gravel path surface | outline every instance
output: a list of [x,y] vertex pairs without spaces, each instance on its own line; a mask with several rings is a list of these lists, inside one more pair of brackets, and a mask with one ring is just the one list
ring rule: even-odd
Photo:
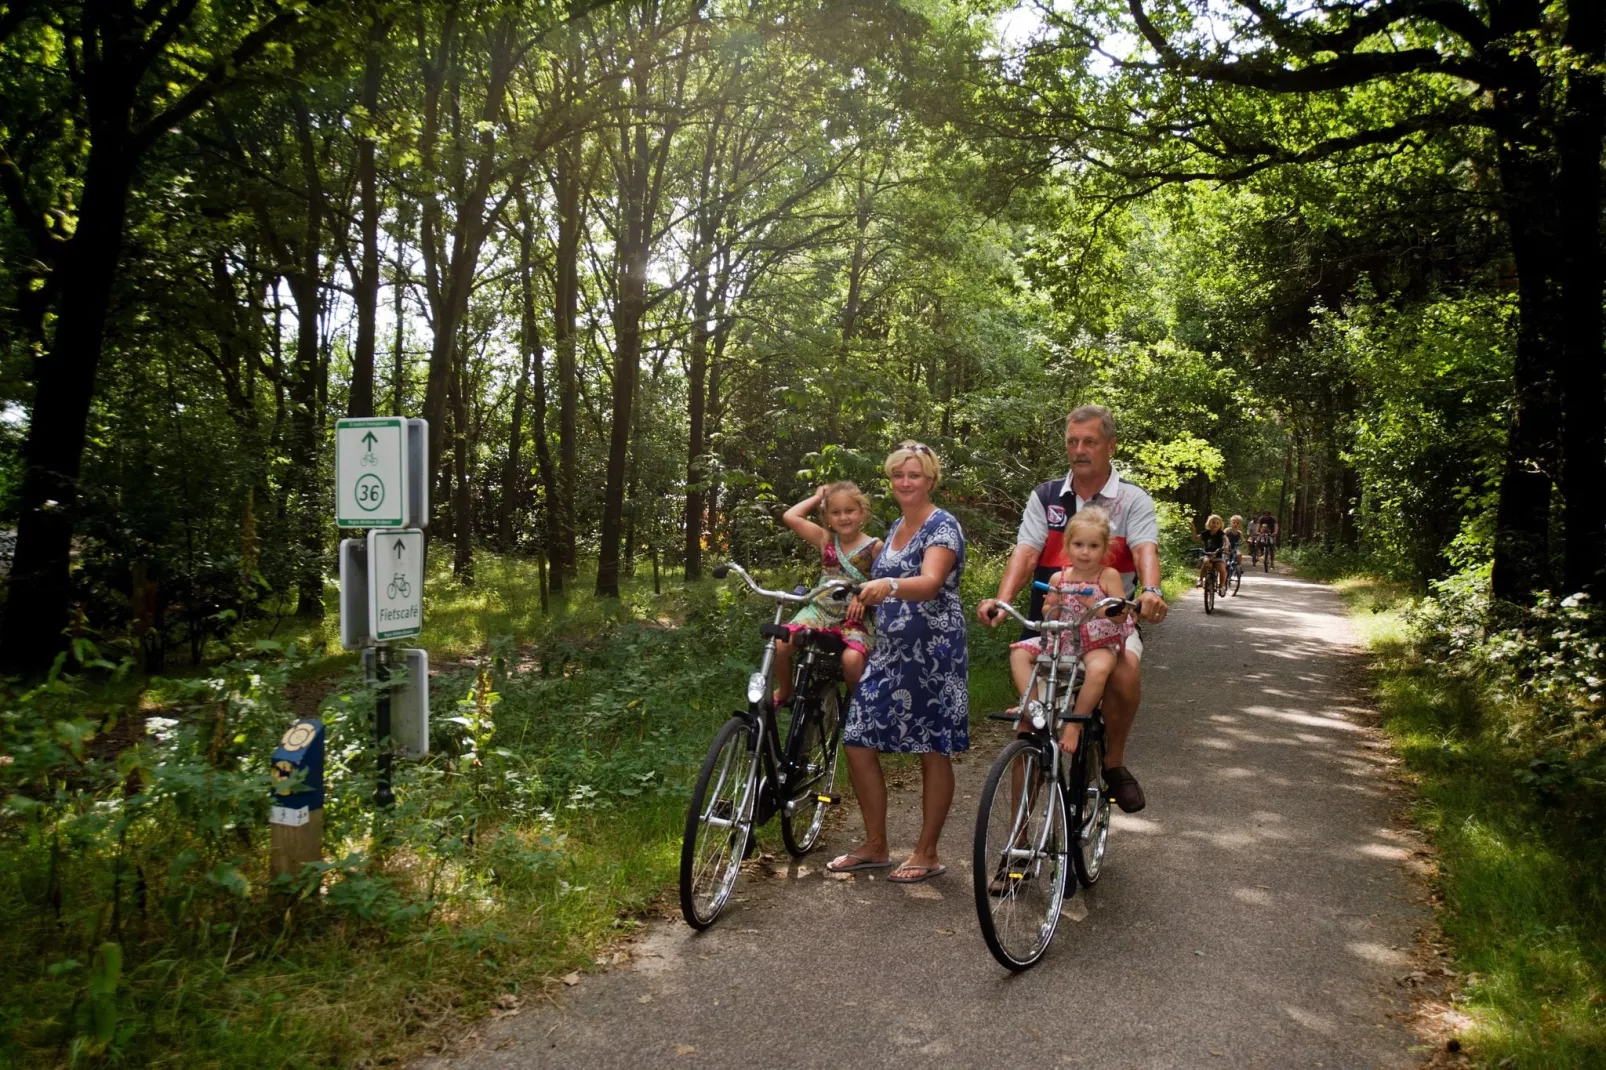
[[[958,795],[943,844],[947,875],[920,886],[822,876],[823,862],[855,842],[856,815],[846,814],[804,863],[760,862],[713,929],[696,936],[682,922],[654,922],[635,943],[629,965],[587,976],[556,1001],[486,1025],[448,1054],[421,1068],[626,1067],[1080,1066],[1097,1067],[1398,1067],[1415,1065],[1400,986],[1415,931],[1429,919],[1407,869],[1416,842],[1396,822],[1400,799],[1369,730],[1353,638],[1335,592],[1285,576],[1254,574],[1209,617],[1193,592],[1162,627],[1146,630],[1145,699],[1128,757],[1149,798],[1145,812],[1116,817],[1105,875],[1095,890],[1070,899],[1053,946],[1036,969],[1011,977],[987,953],[977,927],[968,868],[976,795],[1008,728],[973,720],[973,750],[958,766]],[[895,858],[913,845],[918,821],[918,785],[894,793],[890,816]]]

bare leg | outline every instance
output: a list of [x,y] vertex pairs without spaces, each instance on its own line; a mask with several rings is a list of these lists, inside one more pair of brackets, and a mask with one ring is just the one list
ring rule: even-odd
[[1024,697],[1026,690],[1030,683],[1035,657],[1035,652],[1025,648],[1011,648],[1010,653],[1010,670],[1017,695]]
[[938,863],[937,845],[953,800],[955,782],[951,759],[948,755],[934,752],[922,753],[923,790],[922,795],[922,827],[919,841],[910,857],[899,867],[900,871],[912,867],[935,867]]
[[[1089,715],[1096,708],[1105,691],[1107,681],[1116,665],[1115,651],[1107,647],[1090,650],[1084,654],[1083,665],[1084,676],[1076,705],[1073,712],[1079,715]],[[1060,739],[1060,748],[1068,754],[1074,752],[1079,741],[1082,727],[1079,722],[1069,722],[1064,725]]]
[[774,663],[774,678],[778,683],[773,695],[773,702],[777,707],[791,697],[793,690],[791,663],[793,651],[793,644],[787,641],[777,641]]
[[1104,690],[1103,717],[1106,727],[1107,749],[1105,763],[1107,768],[1125,765],[1124,750],[1141,698],[1141,679],[1139,658],[1130,651],[1124,651],[1110,674]]
[[844,680],[851,691],[857,686],[866,665],[866,658],[864,654],[854,648],[846,648],[841,655],[841,663]]
[[866,860],[883,860],[889,855],[886,832],[887,792],[878,752],[866,747],[846,746],[850,777],[865,826],[865,836],[862,844],[850,852]]

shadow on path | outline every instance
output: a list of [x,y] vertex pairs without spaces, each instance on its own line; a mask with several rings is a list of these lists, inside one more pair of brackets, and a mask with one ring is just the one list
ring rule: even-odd
[[[1069,900],[1054,946],[1036,969],[1014,978],[995,964],[979,938],[970,886],[969,858],[976,794],[1009,729],[977,719],[944,843],[947,876],[916,886],[822,875],[822,862],[853,842],[853,814],[803,863],[762,862],[712,931],[696,936],[679,921],[652,923],[635,944],[631,966],[587,977],[550,1005],[483,1027],[453,1054],[420,1064],[429,1068],[712,1066],[833,1067],[930,1063],[937,1066],[1258,1067],[1411,1067],[1410,1036],[1398,1021],[1408,1002],[1396,985],[1415,931],[1429,919],[1407,872],[1416,842],[1392,820],[1398,807],[1385,750],[1371,736],[1353,639],[1336,593],[1314,584],[1257,572],[1208,617],[1195,593],[1159,628],[1146,630],[1145,702],[1128,756],[1149,797],[1144,813],[1117,816],[1106,874],[1097,889]],[[894,856],[913,845],[919,816],[917,787],[892,798]]]

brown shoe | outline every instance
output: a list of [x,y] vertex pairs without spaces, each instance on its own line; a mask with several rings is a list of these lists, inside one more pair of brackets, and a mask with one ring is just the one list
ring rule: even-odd
[[1103,769],[1103,776],[1117,805],[1125,813],[1135,813],[1145,808],[1146,800],[1137,779],[1123,766]]

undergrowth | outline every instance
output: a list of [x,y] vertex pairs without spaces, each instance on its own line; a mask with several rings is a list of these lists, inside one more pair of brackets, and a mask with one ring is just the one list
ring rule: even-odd
[[[185,678],[138,679],[128,664],[108,664],[85,642],[38,688],[9,687],[0,700],[0,1066],[361,1066],[396,1061],[436,1046],[470,1020],[528,997],[638,925],[674,880],[687,788],[715,727],[735,708],[758,653],[767,605],[727,584],[632,588],[618,605],[574,596],[541,615],[530,569],[489,559],[501,588],[490,592],[433,580],[425,631],[438,671],[431,681],[431,757],[397,764],[394,809],[373,813],[372,691],[318,624],[235,638],[230,659]],[[268,878],[269,753],[285,726],[315,705],[328,730],[324,862],[294,878]],[[978,713],[1008,704],[1007,629],[972,628],[972,705]],[[975,557],[964,582],[967,607],[992,591],[1000,563]]]
[[1520,617],[1479,603],[1476,584],[1464,578],[1442,586],[1430,600],[1408,597],[1400,588],[1375,579],[1352,577],[1339,583],[1372,656],[1382,720],[1416,787],[1415,818],[1437,844],[1441,926],[1453,944],[1464,983],[1455,1000],[1464,1017],[1459,1040],[1478,1066],[1544,1068],[1606,1066],[1606,847],[1602,839],[1599,625],[1583,604],[1550,600]]

